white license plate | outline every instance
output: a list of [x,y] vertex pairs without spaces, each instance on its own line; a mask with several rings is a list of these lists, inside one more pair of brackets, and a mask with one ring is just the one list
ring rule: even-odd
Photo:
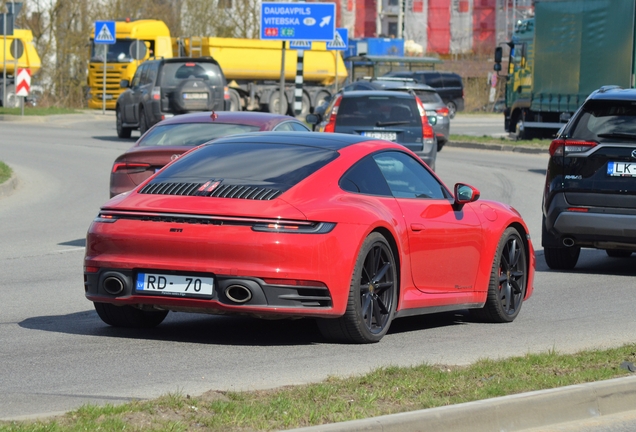
[[199,100],[206,99],[208,98],[208,94],[206,93],[184,93],[183,96],[184,99],[195,99]]
[[363,134],[364,136],[373,138],[386,140],[391,141],[396,141],[397,137],[397,136],[396,132],[364,132]]
[[138,273],[136,281],[136,293],[161,294],[186,297],[189,296],[211,296],[213,292],[213,278],[209,277],[182,275],[173,275],[146,273]]
[[104,99],[107,100],[111,100],[113,99],[113,95],[111,94],[107,94],[106,93],[105,98],[102,97],[101,93],[99,96],[100,101],[102,98]]
[[607,174],[610,176],[633,177],[636,177],[636,163],[630,162],[608,162]]

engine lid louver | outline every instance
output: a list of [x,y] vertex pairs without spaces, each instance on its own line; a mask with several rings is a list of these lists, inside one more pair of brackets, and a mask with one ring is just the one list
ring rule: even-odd
[[223,198],[229,198],[259,200],[270,200],[275,198],[282,193],[280,190],[257,186],[221,184],[222,181],[210,180],[212,181],[197,183],[178,183],[174,182],[156,183],[151,183],[143,187],[138,193],[143,194],[194,196],[199,196]]

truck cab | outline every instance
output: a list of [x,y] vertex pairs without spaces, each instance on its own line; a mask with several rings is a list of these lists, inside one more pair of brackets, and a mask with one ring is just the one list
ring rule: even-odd
[[[4,98],[2,94],[3,88],[6,87],[7,95],[7,107],[19,107],[19,99],[15,94],[15,81],[16,69],[29,68],[32,76],[41,68],[41,61],[33,42],[33,35],[31,30],[23,29],[14,29],[13,34],[6,36],[6,59],[3,55],[4,50],[0,50],[0,81],[2,81],[2,68],[6,65],[6,74],[7,80],[5,85],[0,84],[0,105],[2,105]],[[4,38],[0,36],[0,44],[5,44]]]

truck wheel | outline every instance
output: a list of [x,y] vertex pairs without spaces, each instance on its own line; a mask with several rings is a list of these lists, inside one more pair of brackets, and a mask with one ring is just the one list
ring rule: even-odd
[[242,110],[241,103],[241,99],[239,94],[236,90],[232,89],[229,90],[230,98],[230,104],[229,111],[240,111]]
[[16,108],[20,107],[20,99],[15,93],[15,87],[12,85],[6,87],[6,107],[9,108]]
[[320,91],[316,97],[315,101],[314,110],[326,101],[329,101],[331,98],[331,94],[325,91]]
[[282,104],[282,113],[286,114],[288,109],[288,105],[285,95],[281,100],[279,91],[275,91],[270,96],[268,105],[268,109],[270,113],[279,114],[281,113],[281,108],[280,104]]
[[123,127],[123,121],[121,109],[118,105],[116,108],[116,124],[117,134],[119,138],[130,138],[132,129],[127,127]]
[[302,101],[300,117],[301,115],[304,119],[304,115],[305,116],[311,112],[311,102],[309,96],[305,93],[303,93],[302,97]]

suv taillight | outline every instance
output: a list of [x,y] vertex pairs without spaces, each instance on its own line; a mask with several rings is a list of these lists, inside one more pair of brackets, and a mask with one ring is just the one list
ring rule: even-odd
[[437,109],[436,112],[439,116],[440,115],[444,117],[447,117],[449,114],[449,109],[446,107],[442,107],[444,108]]
[[325,126],[324,128],[324,132],[335,132],[336,118],[338,110],[340,104],[342,99],[342,95],[338,95],[336,99],[332,108],[328,122]]
[[597,143],[593,141],[570,140],[568,139],[554,139],[550,145],[549,152],[551,156],[560,156],[565,154],[576,153],[584,152],[597,145]]
[[230,95],[229,88],[230,87],[226,86],[224,88],[224,100],[230,100]]
[[[424,141],[433,140],[435,136],[433,128],[428,121],[428,117],[425,109],[423,104],[420,99],[416,95],[416,101],[421,118],[422,124],[422,129],[423,137]],[[446,111],[448,115],[448,110],[446,107]]]
[[154,100],[160,100],[161,98],[161,88],[159,87],[154,87],[151,92],[151,98]]

